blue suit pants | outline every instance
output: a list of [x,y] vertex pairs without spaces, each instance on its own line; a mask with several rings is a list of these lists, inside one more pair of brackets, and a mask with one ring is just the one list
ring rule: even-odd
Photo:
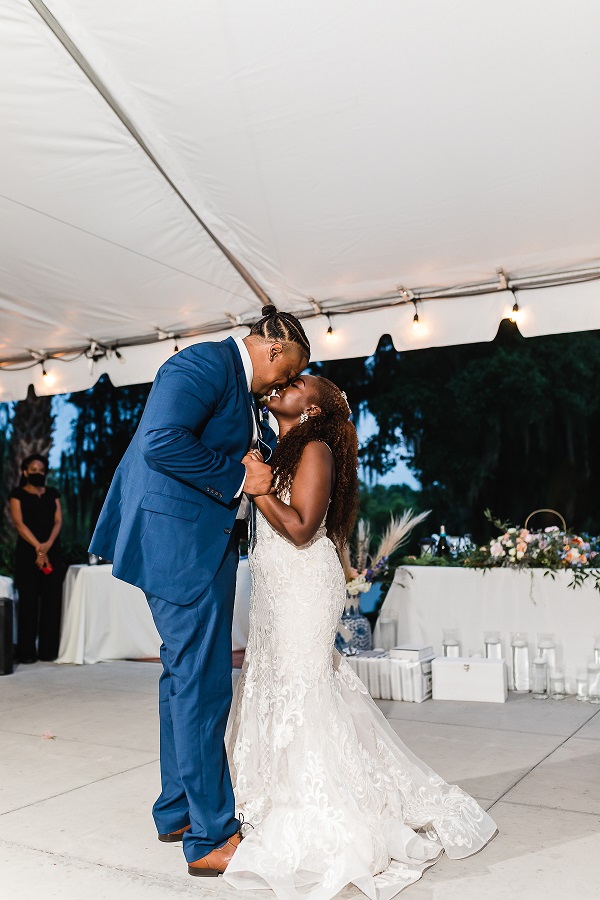
[[[191,824],[183,839],[185,857],[188,862],[196,861],[222,844],[239,829],[224,742],[225,731],[232,698],[231,632],[238,560],[238,544],[232,535],[221,565],[212,582],[197,600],[185,607],[148,594],[147,599],[158,631],[163,642],[160,653],[163,669],[159,684],[161,794],[152,808],[158,833],[169,833]],[[176,571],[172,579],[176,590]]]

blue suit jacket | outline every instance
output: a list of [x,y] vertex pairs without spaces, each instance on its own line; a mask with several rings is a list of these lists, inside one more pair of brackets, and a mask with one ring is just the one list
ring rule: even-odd
[[[253,431],[251,400],[240,354],[233,337],[219,343],[198,343],[174,355],[158,371],[139,426],[113,478],[91,542],[90,551],[113,561],[113,575],[154,595],[182,606],[195,601],[211,582],[223,558],[241,498],[234,499],[246,471],[240,460],[249,449]],[[274,432],[261,422],[261,438],[269,447],[260,446],[267,457],[275,444]]]

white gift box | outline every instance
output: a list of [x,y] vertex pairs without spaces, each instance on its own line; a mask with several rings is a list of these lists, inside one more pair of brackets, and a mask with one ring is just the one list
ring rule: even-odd
[[431,697],[432,689],[431,667],[433,656],[416,661],[401,659],[390,659],[384,651],[377,650],[361,653],[346,659],[374,699],[382,699],[403,700],[411,702],[422,702]]
[[507,700],[507,674],[505,659],[468,658],[456,657],[436,657],[432,663],[433,699],[464,701],[494,702],[501,703]]
[[376,661],[378,670],[379,680],[379,698],[388,700],[392,699],[391,690],[390,665],[390,658],[381,658]]
[[432,696],[432,682],[431,667],[434,656],[432,655],[426,658],[416,661],[389,658],[390,672],[390,687],[393,700],[402,700],[406,702],[422,702]]
[[433,656],[433,648],[431,645],[409,644],[403,644],[395,647],[390,650],[390,658],[397,659],[402,659],[414,661],[429,658]]

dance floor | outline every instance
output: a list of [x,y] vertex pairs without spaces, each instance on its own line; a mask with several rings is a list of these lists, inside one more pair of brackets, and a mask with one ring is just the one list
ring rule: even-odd
[[[177,898],[251,897],[269,900],[271,892],[236,892],[218,879],[190,879],[179,846],[158,843],[149,811],[159,782],[156,684],[159,668],[155,663],[115,662],[80,667],[43,664],[23,667],[0,681],[0,869],[3,896],[34,900],[40,897],[64,900],[169,900]],[[422,880],[399,895],[404,900],[516,900],[552,900],[565,897],[592,900],[600,895],[596,865],[600,852],[600,707],[574,701],[534,701],[528,696],[511,694],[506,705],[430,701],[418,704],[381,701],[382,710],[406,743],[448,781],[457,783],[480,800],[499,824],[500,833],[487,849],[467,860],[454,862],[445,858],[426,872]],[[346,888],[340,898],[363,897],[356,889]]]

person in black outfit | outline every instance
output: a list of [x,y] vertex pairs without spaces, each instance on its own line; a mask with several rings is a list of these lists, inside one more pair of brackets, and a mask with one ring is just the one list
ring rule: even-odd
[[48,462],[45,457],[35,454],[26,458],[21,465],[22,475],[19,486],[10,495],[11,516],[18,535],[15,566],[15,583],[19,596],[17,657],[21,663],[33,663],[38,660],[53,661],[58,655],[62,601],[62,584],[64,576],[59,537],[62,525],[62,516],[59,491],[46,485]]

